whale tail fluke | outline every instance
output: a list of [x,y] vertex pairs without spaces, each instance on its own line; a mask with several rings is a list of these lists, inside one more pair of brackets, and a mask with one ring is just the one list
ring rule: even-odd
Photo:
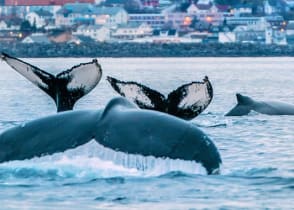
[[108,76],[106,80],[110,83],[114,90],[122,96],[125,97],[133,102],[143,109],[147,109],[160,111],[164,111],[166,107],[166,101],[165,96],[158,92],[150,88],[138,83],[134,82],[125,82]]
[[203,82],[192,82],[181,86],[175,90],[171,92],[168,96],[168,112],[175,115],[187,120],[195,118],[197,116],[206,109],[212,100],[213,96],[213,91],[212,86],[207,76],[203,80]]
[[101,67],[96,59],[91,62],[86,63],[82,63],[67,70],[62,72],[55,76],[37,67],[5,53],[1,53],[1,57],[6,63],[31,82],[48,94],[54,100],[57,107],[57,111],[59,112],[73,109],[73,107],[76,101],[88,93],[98,84],[100,80],[102,75],[102,71]]
[[73,108],[75,102],[85,95],[89,93],[99,82],[102,76],[102,71],[101,67],[96,59],[94,59],[90,62],[86,63],[82,63],[73,67],[70,69],[62,72],[56,75],[56,83],[58,93],[57,102],[59,111],[64,111]]
[[203,82],[193,82],[183,85],[174,91],[169,94],[167,100],[164,95],[141,84],[134,82],[127,82],[121,81],[111,77],[107,77],[107,79],[116,92],[132,101],[137,104],[141,108],[146,109],[150,109],[154,110],[168,113],[184,119],[192,119],[201,113],[210,103],[212,99],[213,95],[213,91],[212,86],[207,77],[204,78]]

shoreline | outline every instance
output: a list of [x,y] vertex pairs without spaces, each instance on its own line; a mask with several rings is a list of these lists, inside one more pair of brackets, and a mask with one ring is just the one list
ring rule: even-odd
[[75,58],[94,57],[117,58],[138,58],[149,57],[154,58],[159,57],[163,58],[166,57],[170,58],[191,57],[294,57],[294,45],[287,45],[283,46],[277,45],[245,44],[230,44],[208,43],[190,43],[188,44],[184,43],[180,44],[168,43],[170,44],[162,43],[142,43],[85,43],[77,45],[78,44],[41,44],[35,43],[31,44],[15,43],[0,43],[0,51],[4,52],[16,57],[29,58],[47,58],[64,57],[66,58],[71,57]]

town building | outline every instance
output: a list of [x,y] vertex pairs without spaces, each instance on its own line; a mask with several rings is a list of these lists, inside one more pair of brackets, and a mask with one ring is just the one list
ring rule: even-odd
[[134,23],[130,23],[125,25],[120,25],[117,29],[112,32],[111,35],[112,39],[121,40],[131,40],[141,38],[152,35],[152,27],[145,23],[139,24]]
[[73,31],[73,35],[82,35],[90,37],[95,40],[101,42],[102,42],[106,41],[110,39],[110,30],[108,27],[101,25],[81,25],[81,27],[80,25],[74,33]]
[[119,7],[95,7],[95,8],[92,13],[92,16],[95,20],[95,24],[101,25],[105,25],[111,28],[114,27],[116,27],[118,25],[127,24],[128,20],[128,14],[123,8]]
[[76,24],[79,25],[83,24],[94,25],[105,25],[111,28],[121,24],[126,24],[128,20],[128,15],[126,11],[122,8],[118,7],[97,7],[91,4],[85,4],[79,3],[81,4],[66,4],[57,12],[56,17],[55,24],[59,26],[71,26]]
[[4,4],[2,5],[9,6],[41,6],[58,5],[63,5],[69,3],[90,3],[94,4],[95,2],[95,0],[4,0]]
[[129,14],[129,22],[131,23],[135,23],[140,24],[145,23],[149,25],[153,28],[162,28],[166,22],[166,18],[164,14],[156,13],[139,13],[135,14]]
[[47,44],[51,43],[51,42],[47,36],[46,34],[40,33],[34,33],[29,36],[25,37],[22,41],[22,43],[28,43],[26,44],[34,43]]

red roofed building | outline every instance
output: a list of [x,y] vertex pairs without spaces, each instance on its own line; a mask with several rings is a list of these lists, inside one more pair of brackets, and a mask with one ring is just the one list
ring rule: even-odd
[[95,0],[5,0],[5,5],[8,6],[41,6],[58,5],[63,5],[69,3],[73,3],[77,2],[82,3],[95,3]]

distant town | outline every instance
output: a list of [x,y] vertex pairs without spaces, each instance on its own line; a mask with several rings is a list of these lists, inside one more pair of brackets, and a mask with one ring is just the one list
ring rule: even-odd
[[286,0],[243,1],[217,0],[180,1],[166,0],[108,0],[104,1],[86,0],[0,0],[0,43],[67,43],[72,43],[78,45],[86,42],[121,43],[245,43],[277,45],[290,45],[294,43],[294,1]]

